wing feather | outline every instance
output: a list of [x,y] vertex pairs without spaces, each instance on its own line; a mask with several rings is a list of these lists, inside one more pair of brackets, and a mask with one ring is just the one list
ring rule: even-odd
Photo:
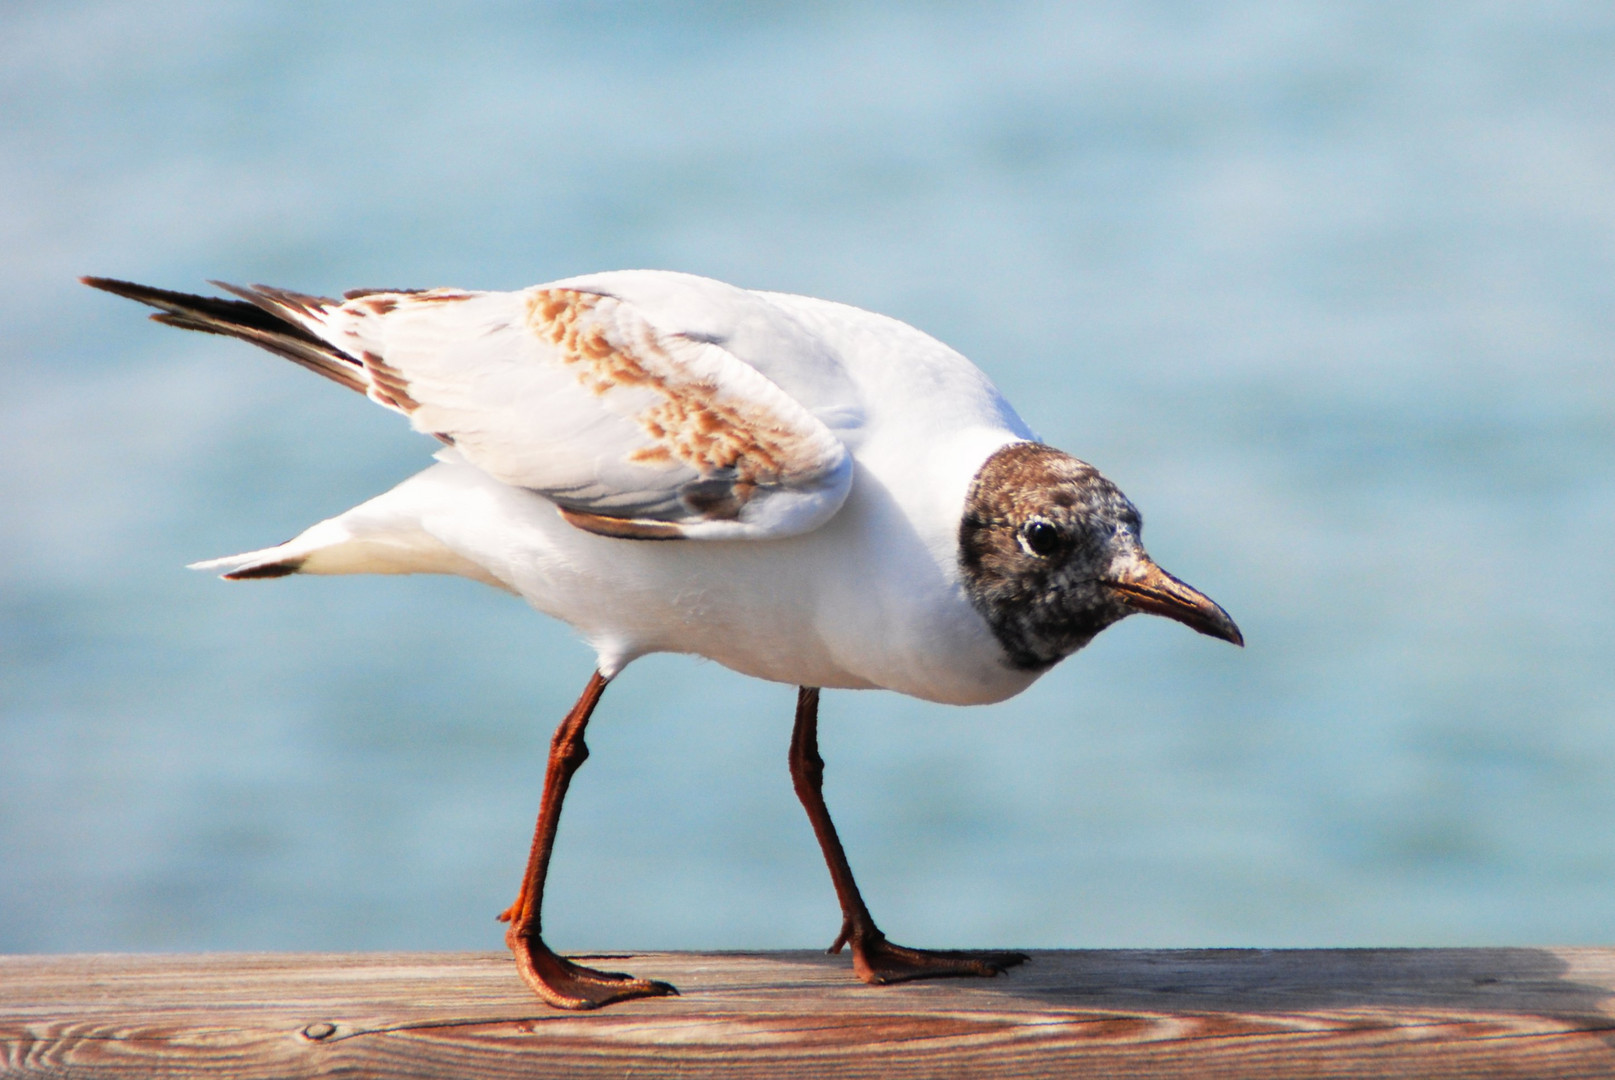
[[467,460],[507,483],[541,492],[566,510],[576,526],[613,536],[747,538],[790,535],[815,528],[835,513],[851,486],[851,462],[846,447],[823,422],[757,370],[706,335],[689,335],[655,325],[636,305],[612,295],[573,288],[541,287],[516,294],[463,294],[459,300],[422,294],[360,298],[327,318],[355,337],[373,389],[407,413],[420,430],[448,435]]
[[[333,379],[408,417],[415,428],[453,444],[465,459],[505,483],[532,490],[554,501],[571,525],[607,536],[637,539],[764,539],[808,532],[833,517],[851,489],[852,458],[841,438],[861,417],[837,357],[779,308],[753,293],[682,274],[610,275],[613,285],[641,284],[648,307],[580,280],[508,293],[447,290],[356,290],[341,301],[264,286],[217,285],[241,299],[219,300],[99,279],[86,282],[162,309],[157,318],[172,325],[244,338]],[[770,364],[815,399],[804,405],[765,375]],[[748,344],[744,360],[728,347],[732,340]]]

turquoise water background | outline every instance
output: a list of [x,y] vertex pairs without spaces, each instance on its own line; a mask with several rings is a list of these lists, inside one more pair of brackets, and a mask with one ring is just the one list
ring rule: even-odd
[[[825,694],[826,791],[875,916],[894,939],[932,947],[1611,943],[1615,927],[1615,10],[1604,4],[1342,3],[882,5],[62,3],[0,7],[0,663],[0,951],[496,948],[529,840],[550,732],[589,674],[592,656],[564,628],[477,584],[441,579],[318,579],[226,585],[184,564],[278,541],[411,475],[434,448],[393,416],[248,346],[145,324],[137,307],[75,284],[87,272],[194,290],[211,277],[329,293],[362,286],[516,287],[595,269],[652,265],[841,300],[907,319],[971,355],[1047,440],[1099,465],[1143,508],[1151,553],[1229,608],[1250,641],[1241,652],[1160,619],[1131,619],[1008,704],[960,710],[873,692]],[[560,949],[805,947],[828,944],[840,923],[829,881],[784,769],[793,693],[686,657],[639,661],[607,693],[565,815],[544,920]]]

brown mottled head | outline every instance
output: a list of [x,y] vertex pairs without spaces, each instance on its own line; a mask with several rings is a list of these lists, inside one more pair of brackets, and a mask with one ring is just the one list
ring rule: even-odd
[[1141,517],[1130,501],[1092,466],[1041,443],[1015,443],[997,450],[978,471],[968,494],[960,531],[960,562],[966,592],[1005,649],[1010,665],[1025,670],[1043,670],[1084,646],[1104,628],[1137,611],[1163,615],[1204,633],[1242,646],[1243,639],[1236,625],[1216,603],[1156,566],[1140,545]]

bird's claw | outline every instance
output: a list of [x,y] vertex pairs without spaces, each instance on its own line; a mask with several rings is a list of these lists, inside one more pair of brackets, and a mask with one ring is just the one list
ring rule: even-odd
[[589,968],[560,956],[548,948],[539,937],[520,933],[514,925],[507,933],[506,940],[514,955],[519,973],[526,984],[551,1006],[571,1010],[592,1010],[615,1002],[644,997],[677,996],[679,991],[669,983]]
[[897,945],[877,936],[865,941],[851,939],[854,971],[862,982],[876,985],[923,979],[953,977],[992,977],[1028,960],[1028,954],[1009,951],[924,950]]

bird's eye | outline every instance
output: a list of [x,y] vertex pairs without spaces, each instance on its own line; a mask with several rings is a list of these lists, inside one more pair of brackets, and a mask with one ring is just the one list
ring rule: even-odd
[[1060,535],[1058,529],[1046,520],[1035,518],[1026,523],[1020,531],[1019,541],[1021,546],[1027,553],[1040,558],[1045,558],[1054,553],[1060,545]]

